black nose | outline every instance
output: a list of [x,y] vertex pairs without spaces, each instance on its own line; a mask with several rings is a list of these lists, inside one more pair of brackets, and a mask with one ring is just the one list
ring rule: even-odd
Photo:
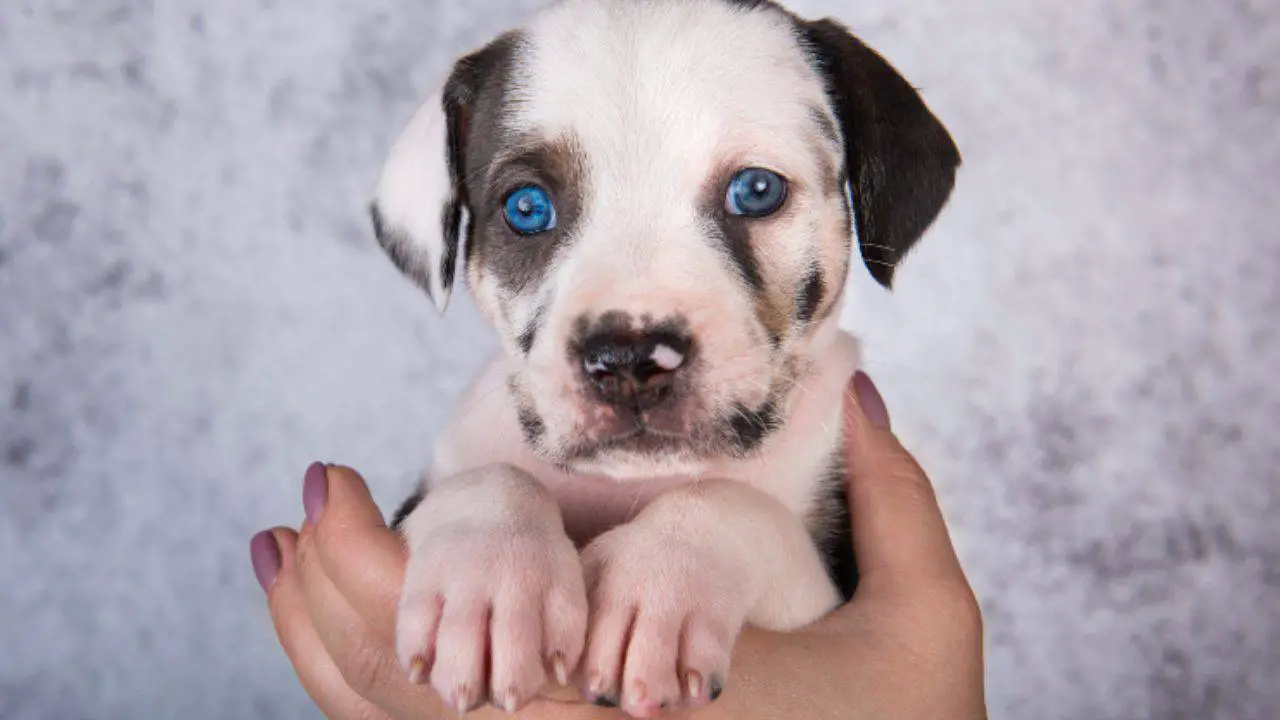
[[689,365],[690,341],[678,334],[669,332],[640,332],[612,331],[591,336],[582,344],[581,357],[583,371],[596,390],[600,400],[608,404],[646,410],[666,401],[672,394],[678,373]]

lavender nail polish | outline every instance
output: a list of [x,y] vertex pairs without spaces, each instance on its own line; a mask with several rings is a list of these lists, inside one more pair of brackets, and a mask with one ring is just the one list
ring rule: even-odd
[[259,533],[253,537],[250,544],[251,560],[257,579],[264,591],[268,591],[272,585],[281,567],[281,558],[278,544],[273,533],[268,530]]
[[327,470],[324,464],[317,462],[309,466],[304,477],[303,504],[308,523],[314,525],[318,520],[327,500],[328,488]]

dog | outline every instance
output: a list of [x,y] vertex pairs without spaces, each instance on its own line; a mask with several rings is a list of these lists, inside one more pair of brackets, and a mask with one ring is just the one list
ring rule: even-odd
[[932,224],[952,192],[961,157],[951,137],[917,92],[890,64],[835,20],[805,20],[768,0],[561,0],[456,63],[442,88],[419,108],[390,151],[370,210],[377,239],[396,265],[444,311],[460,261],[479,309],[500,337],[501,349],[472,386],[440,437],[422,488],[393,517],[410,553],[395,637],[397,657],[415,683],[429,683],[449,705],[464,712],[488,703],[515,712],[551,683],[575,683],[589,700],[641,717],[712,703],[728,681],[730,654],[742,626],[788,631],[812,622],[851,597],[856,580],[840,458],[843,390],[859,363],[859,345],[837,325],[854,247],[871,276],[888,289],[900,260]]

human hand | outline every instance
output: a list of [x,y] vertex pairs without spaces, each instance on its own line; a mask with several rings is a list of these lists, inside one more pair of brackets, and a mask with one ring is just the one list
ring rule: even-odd
[[[303,493],[307,519],[298,532],[282,527],[256,535],[250,545],[256,575],[267,593],[269,608],[280,641],[305,690],[325,715],[336,720],[434,719],[458,716],[430,687],[410,683],[395,654],[393,637],[407,557],[400,534],[388,528],[361,477],[351,469],[317,464],[308,469]],[[597,718],[599,710],[585,703],[576,692],[566,689],[550,689],[521,712],[520,718]],[[481,720],[507,716],[495,708],[485,707],[467,716]]]
[[[746,628],[733,652],[734,678],[717,703],[701,710],[670,713],[674,717],[723,718],[854,718],[906,720],[917,718],[984,718],[981,618],[977,604],[958,562],[928,478],[892,434],[883,402],[868,378],[860,373],[851,384],[846,405],[846,452],[854,547],[861,578],[854,600],[808,628],[786,635]],[[303,494],[309,520],[298,534],[284,528],[257,535],[252,544],[255,569],[267,593],[278,635],[306,691],[329,718],[438,718],[455,716],[429,688],[410,684],[395,658],[392,638],[406,559],[399,535],[388,528],[359,475],[345,468],[312,466]],[[586,705],[575,690],[553,689],[519,713],[520,718],[620,718],[620,712]],[[468,717],[499,718],[498,710],[486,707]]]
[[720,700],[699,718],[779,718],[885,720],[983,720],[985,715],[982,615],[954,550],[932,486],[926,474],[891,432],[888,412],[878,391],[866,375],[858,372],[845,395],[845,453],[854,551],[860,576],[853,600],[812,625],[795,633],[777,634],[747,628],[741,635],[734,653],[734,679]]

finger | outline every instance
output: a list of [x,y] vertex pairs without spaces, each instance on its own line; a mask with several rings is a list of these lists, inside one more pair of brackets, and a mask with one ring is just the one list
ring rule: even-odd
[[314,527],[307,526],[298,540],[298,564],[304,598],[316,633],[328,655],[332,659],[348,686],[360,695],[400,717],[439,717],[447,713],[436,695],[428,689],[413,686],[401,670],[391,643],[373,630],[330,581],[317,559]]
[[270,539],[255,540],[255,555],[274,549],[279,569],[269,586],[268,601],[271,616],[280,642],[296,672],[304,689],[326,717],[336,720],[391,720],[390,716],[350,689],[336,665],[328,654],[313,626],[306,606],[296,559],[296,533],[286,529],[276,529],[270,533]]
[[399,534],[388,528],[363,479],[350,468],[330,466],[325,474],[327,489],[314,528],[316,555],[325,574],[337,590],[374,631],[387,640],[394,638],[396,612],[403,583],[406,559],[404,547]]
[[860,372],[849,385],[845,398],[845,456],[849,479],[848,492],[854,549],[863,588],[883,582],[911,582],[944,579],[964,581],[963,575],[932,486],[926,474],[888,428],[888,416],[878,392],[867,376]]

